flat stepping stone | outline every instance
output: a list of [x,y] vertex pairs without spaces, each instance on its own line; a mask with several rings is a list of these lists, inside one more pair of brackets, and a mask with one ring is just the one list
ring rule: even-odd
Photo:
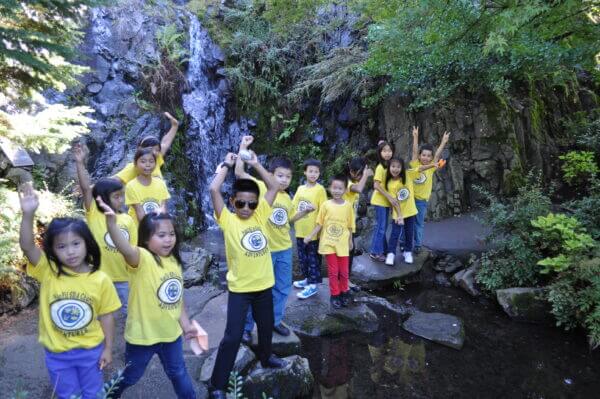
[[348,307],[337,310],[330,307],[330,293],[327,279],[323,279],[323,283],[318,285],[318,293],[307,299],[299,299],[295,294],[300,291],[294,290],[288,299],[284,322],[295,331],[311,336],[323,336],[337,334],[350,331],[369,333],[375,332],[379,327],[379,320],[375,313],[364,303],[356,303]]
[[389,266],[382,262],[373,261],[367,253],[354,258],[352,272],[350,278],[352,282],[362,287],[369,289],[383,288],[392,286],[394,282],[415,274],[419,272],[423,266],[430,258],[430,252],[426,250],[422,250],[419,254],[414,255],[414,262],[411,264],[404,263],[401,255],[397,256],[394,266]]
[[405,330],[413,334],[448,347],[460,350],[464,344],[465,334],[462,320],[454,316],[441,313],[428,313],[417,311],[407,319],[402,325]]

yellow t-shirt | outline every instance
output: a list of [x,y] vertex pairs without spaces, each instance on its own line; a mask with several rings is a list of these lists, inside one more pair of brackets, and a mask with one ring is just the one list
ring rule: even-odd
[[126,186],[125,195],[126,193],[126,204],[130,205],[129,210],[129,214],[137,224],[138,221],[135,209],[132,205],[141,204],[144,210],[145,214],[152,212],[157,212],[160,207],[161,202],[170,198],[170,195],[166,185],[162,178],[153,177],[151,184],[147,186],[141,184],[137,178],[129,182]]
[[161,342],[173,342],[183,333],[179,323],[182,308],[183,282],[181,267],[173,256],[165,257],[159,257],[162,264],[158,263],[154,255],[146,249],[138,247],[140,256],[138,268],[128,267],[130,275],[129,286],[128,314],[125,331],[125,340],[131,344],[140,345],[151,345]]
[[[93,235],[101,250],[101,270],[107,274],[114,282],[121,282],[128,281],[127,265],[124,258],[115,246],[107,230],[105,215],[99,210],[94,200],[91,201],[90,208],[86,213],[86,217],[87,223]],[[117,224],[123,235],[127,238],[131,245],[136,246],[138,233],[135,223],[130,215],[122,213],[117,215]]]
[[[135,179],[138,175],[137,171],[133,162],[130,162],[118,173],[115,175],[120,179],[126,184]],[[161,168],[164,163],[164,159],[162,153],[159,153],[156,158],[156,165],[152,175],[162,178]]]
[[323,255],[335,253],[339,256],[349,256],[349,244],[350,232],[354,232],[355,228],[355,223],[354,212],[351,203],[345,200],[343,204],[337,204],[332,200],[328,200],[320,207],[316,223],[322,226],[318,252]]
[[[272,210],[266,230],[266,234],[269,248],[272,252],[286,250],[292,247],[292,244],[290,236],[290,231],[289,216],[292,210],[292,202],[288,193],[279,191],[275,198],[272,206]],[[264,182],[256,179],[252,179],[259,185],[261,199],[266,194],[267,188]]]
[[[390,203],[384,195],[374,189],[373,192],[370,203],[374,205],[385,207],[390,207]],[[375,173],[373,178],[374,182],[378,181],[382,188],[385,186],[385,182],[387,170],[382,164],[378,164],[376,168]]]
[[[407,218],[416,215],[418,212],[415,204],[413,180],[419,176],[419,171],[410,169],[406,171],[406,184],[402,184],[402,179],[391,179],[388,184],[387,191],[390,195],[397,199],[399,203],[403,218]],[[393,210],[392,215],[395,220],[398,216],[396,210],[392,207]]]
[[264,199],[260,199],[258,206],[252,216],[247,219],[242,219],[224,207],[217,221],[224,234],[224,238],[228,271],[226,277],[229,290],[237,293],[261,291],[274,286],[274,277],[270,250],[266,234],[268,224],[272,209]]
[[69,272],[68,267],[63,268],[71,275],[57,275],[57,267],[48,260],[43,253],[37,265],[27,264],[27,273],[40,282],[39,305],[39,342],[47,349],[52,352],[63,352],[77,348],[89,349],[98,346],[105,338],[98,317],[118,310],[121,306],[117,293],[111,280],[101,269],[93,273],[79,273]]
[[[309,235],[316,225],[316,221],[320,206],[327,200],[327,194],[323,186],[317,183],[313,186],[309,187],[306,185],[299,186],[293,198],[292,205],[295,213],[303,211],[309,203],[315,207],[315,210],[309,213],[294,223],[296,238],[303,238]],[[319,239],[317,236],[312,241]]]
[[346,192],[344,193],[342,198],[347,201],[352,205],[354,212],[355,216],[357,215],[360,196],[360,193],[355,192],[351,191],[351,187],[357,183],[350,180],[349,180]]
[[[436,169],[437,168],[433,167],[421,172],[417,172],[414,182],[415,199],[428,201],[431,195],[432,190],[433,178]],[[419,160],[414,160],[410,162],[410,167],[414,169],[418,169],[422,165]]]

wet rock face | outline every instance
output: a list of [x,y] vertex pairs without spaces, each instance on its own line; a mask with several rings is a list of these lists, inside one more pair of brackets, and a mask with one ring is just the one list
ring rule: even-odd
[[290,399],[308,397],[312,391],[314,383],[314,378],[309,368],[308,359],[295,355],[284,358],[287,363],[286,367],[279,369],[267,369],[263,368],[258,364],[249,372],[244,382],[243,387],[244,394],[250,399],[255,399],[263,398],[264,393],[273,398]]
[[191,286],[197,285],[206,280],[209,266],[212,264],[213,256],[207,250],[200,247],[189,247],[185,246],[181,249],[180,254],[182,262],[184,286],[187,288]]
[[417,311],[407,319],[402,325],[404,329],[413,334],[440,344],[456,349],[462,349],[465,337],[464,327],[461,319],[454,316],[440,313],[428,313]]
[[551,306],[545,299],[545,292],[543,288],[525,288],[520,287],[516,288],[508,288],[495,291],[498,302],[507,315],[517,321],[534,323],[551,324],[553,320],[551,313]]

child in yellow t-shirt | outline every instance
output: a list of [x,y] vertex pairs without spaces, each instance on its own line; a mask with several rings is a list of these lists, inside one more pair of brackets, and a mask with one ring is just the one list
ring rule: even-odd
[[332,199],[323,203],[319,210],[315,227],[311,233],[304,238],[305,243],[311,242],[312,238],[321,232],[319,248],[319,254],[325,255],[327,264],[330,289],[330,299],[332,307],[336,309],[350,305],[349,282],[349,254],[353,247],[352,234],[355,229],[354,211],[351,203],[342,198],[348,184],[345,175],[338,175],[331,179],[329,189]]
[[[164,115],[169,119],[171,125],[169,130],[160,141],[155,136],[147,136],[141,139],[136,149],[137,150],[145,148],[151,148],[156,157],[156,165],[151,175],[162,178],[161,168],[164,163],[164,157],[170,148],[174,139],[180,123],[169,113],[165,111]],[[119,172],[114,177],[119,179],[123,184],[127,184],[137,176],[138,172],[134,162],[130,162]]]
[[100,196],[117,214],[117,223],[122,233],[134,246],[137,242],[137,226],[131,217],[123,212],[125,195],[124,186],[118,179],[110,178],[103,178],[97,181],[95,185],[91,187],[89,176],[84,164],[87,153],[87,147],[77,143],[73,148],[73,154],[75,159],[79,185],[86,214],[86,221],[94,237],[100,248],[102,263],[102,270],[110,277],[113,282],[122,305],[121,310],[126,317],[127,312],[128,290],[128,276],[126,263],[123,257],[117,250],[108,232],[104,215],[99,209],[94,198]]
[[[287,190],[292,180],[292,163],[288,158],[278,157],[271,160],[268,171],[274,176],[278,183],[278,191],[272,206],[272,210],[266,230],[267,239],[271,253],[275,283],[272,289],[273,299],[274,321],[273,331],[283,336],[288,336],[292,333],[282,322],[285,311],[285,306],[292,284],[292,246],[289,217],[292,211],[292,202]],[[253,179],[258,185],[262,199],[267,191],[265,183],[254,178],[244,170],[244,164],[238,154],[235,167],[236,178],[247,179]],[[242,341],[248,345],[251,341],[251,332],[254,326],[254,320],[249,309]],[[239,152],[247,151],[254,139],[252,136],[243,136]]]
[[450,136],[450,132],[444,132],[441,142],[434,154],[434,149],[432,145],[428,144],[422,144],[419,148],[419,133],[417,127],[413,127],[413,136],[412,159],[410,163],[410,168],[415,169],[419,172],[417,177],[414,179],[415,203],[418,211],[415,223],[415,251],[418,252],[422,246],[423,238],[425,215],[426,217],[428,201],[431,195],[433,182],[433,176],[436,169],[444,166],[445,161],[440,159],[442,152],[448,141]]
[[[367,165],[363,157],[355,157],[348,164],[348,186],[346,191],[343,196],[343,198],[351,203],[354,211],[355,219],[358,217],[358,208],[360,196],[366,185],[368,178],[373,176],[374,174],[373,170]],[[355,251],[354,249],[350,251],[349,262],[349,274],[351,276],[353,260]],[[356,290],[359,288],[350,281],[349,284],[350,289]],[[354,233],[352,239],[354,245]]]
[[264,169],[257,159],[256,155],[249,151],[244,161],[256,170],[268,189],[261,198],[258,183],[250,179],[237,179],[232,188],[232,195],[229,202],[233,209],[233,213],[227,208],[221,193],[221,188],[229,169],[233,169],[237,156],[232,153],[227,154],[224,162],[218,166],[215,176],[210,186],[210,194],[217,222],[223,231],[228,270],[226,277],[228,288],[227,320],[223,339],[220,344],[211,378],[212,397],[225,397],[225,391],[241,341],[248,309],[250,306],[258,328],[259,359],[263,367],[281,368],[285,366],[285,362],[271,354],[271,344],[274,321],[273,312],[273,297],[271,289],[275,283],[271,256],[267,236],[269,220],[272,214],[272,206],[279,190],[279,184],[274,176]]
[[394,151],[392,144],[382,139],[378,145],[377,155],[379,159],[379,163],[376,168],[374,177],[373,192],[370,203],[374,206],[376,217],[376,226],[373,234],[370,252],[371,259],[384,262],[387,251],[386,233],[388,224],[389,212],[390,206],[397,206],[397,201],[387,193],[383,185],[389,164],[389,160],[392,158]]
[[406,170],[404,159],[397,157],[393,157],[390,161],[390,165],[386,176],[385,187],[389,194],[398,200],[398,205],[393,207],[393,220],[392,229],[388,243],[388,253],[386,257],[385,264],[390,266],[394,266],[395,254],[399,237],[403,236],[403,253],[404,261],[408,264],[413,264],[413,255],[412,257],[414,232],[415,218],[417,211],[414,198],[413,180],[419,173],[413,170]]
[[135,384],[143,375],[147,365],[153,356],[157,354],[179,398],[195,398],[195,393],[191,378],[187,372],[183,356],[183,343],[182,334],[187,340],[197,336],[198,332],[191,322],[186,312],[183,297],[183,283],[178,235],[176,231],[173,217],[165,213],[148,213],[139,223],[139,246],[133,245],[124,237],[118,225],[116,212],[99,197],[97,197],[98,204],[103,211],[111,238],[128,265],[130,289],[129,298],[129,309],[125,331],[126,350],[125,359],[127,365],[119,382],[110,397],[119,398],[125,389]]
[[30,184],[21,186],[20,203],[23,214],[20,231],[20,246],[28,260],[27,273],[40,282],[39,305],[39,342],[45,347],[45,361],[56,397],[63,399],[79,396],[86,398],[96,397],[103,387],[103,369],[111,363],[114,334],[114,313],[121,306],[115,289],[109,277],[100,270],[100,250],[89,229],[82,220],[71,218],[54,218],[48,226],[43,241],[43,251],[34,243],[33,220],[39,204],[38,198]]
[[152,175],[156,162],[156,156],[151,149],[146,148],[137,151],[134,160],[135,165],[138,172],[138,176],[127,184],[125,193],[126,199],[126,203],[129,207],[129,213],[135,222],[139,222],[147,214],[152,212],[157,213],[166,212],[166,200],[171,198],[163,179]]
[[304,280],[294,281],[293,286],[304,290],[296,294],[299,299],[306,299],[318,292],[317,286],[322,280],[320,269],[321,264],[321,260],[318,254],[319,239],[318,235],[313,236],[311,240],[307,242],[303,239],[314,229],[319,208],[327,199],[327,195],[323,186],[317,182],[320,175],[321,165],[320,161],[313,159],[309,159],[304,162],[304,174],[306,178],[306,184],[299,186],[293,198],[293,208],[295,213],[291,220],[294,224],[299,262],[304,278]]

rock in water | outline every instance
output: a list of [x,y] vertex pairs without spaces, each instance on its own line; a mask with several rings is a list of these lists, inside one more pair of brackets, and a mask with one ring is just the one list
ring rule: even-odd
[[[236,357],[233,370],[237,371],[242,375],[248,368],[255,359],[256,358],[252,350],[245,345],[241,344]],[[213,370],[218,350],[215,350],[206,360],[202,366],[200,373],[199,380],[206,383],[210,380]]]
[[440,313],[428,313],[417,311],[405,321],[402,325],[404,329],[413,334],[440,344],[456,349],[462,349],[464,342],[465,334],[462,320],[454,316]]
[[287,366],[280,369],[264,369],[258,364],[253,368],[247,376],[243,385],[244,394],[250,399],[259,398],[263,398],[263,393],[270,397],[280,399],[290,399],[309,396],[312,391],[314,383],[314,379],[309,367],[308,360],[296,355],[285,358]]
[[475,275],[477,271],[477,266],[472,266],[467,269],[462,270],[458,272],[451,277],[451,282],[456,286],[461,288],[471,295],[475,297],[481,295],[476,283],[475,279]]
[[323,283],[318,286],[318,293],[311,297],[303,300],[299,299],[292,293],[288,300],[284,321],[291,328],[304,334],[312,336],[322,336],[336,334],[349,331],[355,331],[369,333],[376,331],[379,326],[378,318],[375,314],[368,306],[363,303],[356,303],[349,307],[336,310],[330,306],[330,294],[328,284],[328,279],[323,279]]
[[351,276],[352,282],[362,287],[371,289],[378,288],[382,288],[390,286],[397,280],[418,273],[422,268],[425,263],[430,257],[430,253],[424,250],[415,256],[413,264],[407,264],[402,262],[402,256],[398,255],[394,266],[388,266],[381,262],[375,262],[366,254],[354,258]]
[[550,312],[551,308],[549,303],[545,299],[545,292],[543,288],[509,288],[496,290],[496,296],[499,303],[507,314],[513,319],[517,321],[536,323],[551,323],[553,319]]

